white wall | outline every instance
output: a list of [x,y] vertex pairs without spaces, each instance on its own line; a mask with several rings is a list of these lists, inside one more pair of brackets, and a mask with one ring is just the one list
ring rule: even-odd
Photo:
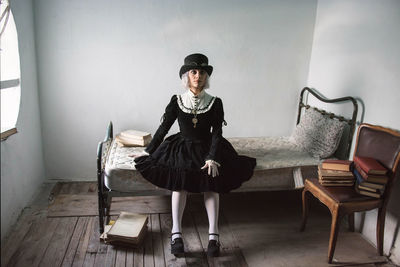
[[[97,142],[103,139],[108,121],[114,122],[116,132],[130,127],[154,133],[159,124],[162,113],[171,96],[182,92],[178,72],[185,56],[194,52],[205,52],[214,68],[209,93],[223,98],[228,127],[224,128],[225,136],[289,135],[295,123],[298,93],[307,81],[313,31],[317,1],[276,0],[260,1],[182,1],[171,0],[161,1],[119,1],[91,0],[87,1],[37,0],[35,5],[41,116],[43,128],[43,144],[48,178],[81,179],[95,179],[95,153]],[[171,132],[177,131],[176,124]]]
[[21,100],[19,116],[17,123],[18,133],[1,142],[1,241],[3,242],[5,236],[12,225],[13,225],[21,211],[31,199],[36,190],[38,189],[45,179],[40,122],[36,65],[33,20],[33,9],[31,1],[21,0],[14,0],[11,5],[18,32],[20,60],[21,74]]
[[[319,0],[318,5],[308,82],[308,86],[316,88],[323,94],[332,98],[348,95],[354,96],[359,99],[360,112],[359,121],[389,127],[400,131],[400,122],[399,118],[400,110],[400,21],[400,0],[384,0],[380,1],[368,0],[336,1]],[[396,204],[400,199],[400,181],[397,181],[389,204],[385,232],[384,252],[387,254],[391,253],[391,259],[400,264],[400,239],[398,233],[400,222],[400,210]],[[361,230],[364,235],[375,244],[376,210],[366,213],[364,224]],[[358,215],[357,221],[361,223],[362,216]]]

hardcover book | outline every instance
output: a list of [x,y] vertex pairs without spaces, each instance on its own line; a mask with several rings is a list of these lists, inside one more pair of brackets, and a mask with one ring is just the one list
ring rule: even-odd
[[360,190],[363,190],[372,192],[377,193],[381,195],[382,193],[380,190],[368,187],[369,186],[365,186],[361,184],[359,184],[358,187]]
[[125,130],[120,133],[121,136],[126,138],[142,140],[151,139],[151,135],[150,133],[134,130]]
[[350,171],[331,170],[327,169],[323,169],[321,164],[318,167],[318,171],[322,176],[327,177],[353,177],[353,173]]
[[148,216],[140,214],[124,212],[121,212],[118,218],[107,233],[106,238],[106,242],[123,242],[131,244],[138,244],[142,240],[147,229]]
[[148,145],[148,143],[152,140],[150,139],[145,139],[147,140],[141,139],[143,140],[137,139],[133,139],[125,137],[120,134],[118,134],[115,138],[117,142],[123,146],[144,146]]
[[374,183],[366,181],[361,175],[356,168],[353,171],[355,177],[358,184],[371,188],[376,189],[383,190],[385,186],[384,184]]
[[373,174],[384,175],[387,173],[387,169],[375,159],[368,157],[366,157],[354,156],[354,163],[361,167],[362,170],[367,174]]
[[380,184],[386,184],[388,181],[388,177],[384,175],[373,175],[367,174],[356,162],[354,165],[354,174],[357,175],[357,174],[364,180],[368,182]]
[[357,193],[363,195],[372,197],[376,198],[380,198],[381,196],[380,194],[368,191],[363,190],[358,188],[358,186],[356,186],[355,189]]
[[320,180],[320,184],[324,186],[330,186],[328,187],[335,186],[347,186],[349,187],[354,185],[354,182],[348,183],[343,183],[327,182],[321,182]]
[[349,171],[351,170],[350,168],[352,161],[346,160],[341,160],[327,159],[322,162],[322,168],[328,170],[336,170],[345,171]]

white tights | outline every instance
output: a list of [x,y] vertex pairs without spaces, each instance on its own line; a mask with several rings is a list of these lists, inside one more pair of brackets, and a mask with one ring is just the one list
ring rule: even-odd
[[[217,234],[219,233],[218,226],[219,204],[219,194],[214,192],[208,191],[210,192],[204,192],[204,202],[208,217],[209,223],[209,233],[213,233]],[[172,202],[172,221],[173,219],[172,233],[181,232],[181,225],[183,214],[185,208],[187,196],[187,191],[173,191],[171,200]],[[172,235],[172,239],[176,238],[181,237],[181,233]],[[213,235],[209,235],[209,239],[214,239],[218,240],[218,236]]]

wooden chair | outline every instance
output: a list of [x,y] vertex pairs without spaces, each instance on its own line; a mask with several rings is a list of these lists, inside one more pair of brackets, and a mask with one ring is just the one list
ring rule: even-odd
[[319,184],[318,179],[314,178],[310,179],[306,179],[304,188],[302,193],[303,207],[303,218],[300,231],[304,231],[307,220],[308,210],[308,198],[310,193],[329,208],[332,216],[330,238],[328,252],[328,263],[332,263],[333,256],[339,230],[339,224],[341,219],[348,214],[350,230],[354,232],[354,212],[358,212],[370,210],[378,208],[377,226],[376,230],[377,242],[377,250],[379,255],[383,256],[383,246],[385,219],[386,209],[395,179],[400,175],[399,161],[400,159],[400,133],[390,129],[378,126],[367,124],[361,124],[358,129],[355,151],[354,155],[375,158],[389,170],[388,174],[389,178],[385,191],[380,199],[370,197],[357,194],[353,187],[325,187]]

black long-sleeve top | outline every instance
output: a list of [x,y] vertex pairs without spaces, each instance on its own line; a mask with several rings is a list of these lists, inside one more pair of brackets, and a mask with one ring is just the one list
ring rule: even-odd
[[224,121],[224,116],[223,105],[221,99],[216,97],[212,104],[211,108],[207,111],[196,116],[198,121],[195,128],[192,121],[194,114],[184,112],[178,105],[178,95],[173,95],[170,102],[166,107],[162,122],[158,129],[154,135],[152,140],[146,149],[149,154],[152,154],[159,146],[163,142],[164,138],[177,118],[178,120],[181,136],[188,140],[210,142],[210,147],[209,152],[205,159],[206,160],[210,159],[218,161],[217,154],[222,137],[222,125]]

